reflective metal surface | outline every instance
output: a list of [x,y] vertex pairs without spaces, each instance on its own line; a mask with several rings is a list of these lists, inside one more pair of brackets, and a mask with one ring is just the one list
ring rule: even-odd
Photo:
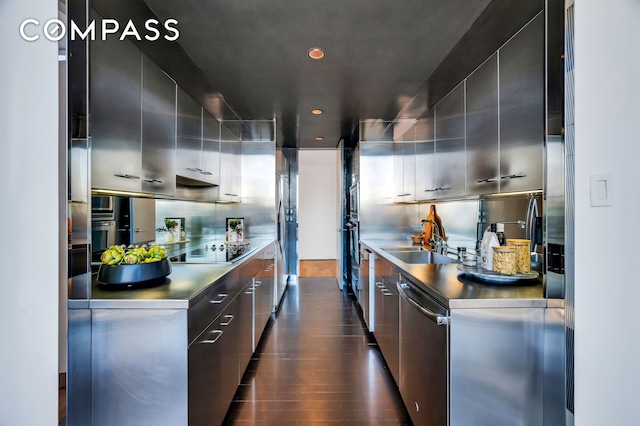
[[93,309],[92,313],[91,376],[92,392],[91,425],[151,424],[172,426],[187,423],[187,337],[185,331],[187,316],[186,310],[161,310]]
[[564,307],[550,307],[545,310],[544,337],[544,381],[543,385],[544,407],[544,425],[552,426],[565,424],[565,403],[566,399],[565,362],[566,349],[565,342],[565,316]]
[[450,331],[450,425],[539,425],[543,424],[544,308],[508,308],[504,309],[452,309]]
[[436,198],[459,196],[465,195],[465,174],[461,168],[465,163],[465,86],[464,81],[454,89],[435,106],[435,161],[436,165],[435,174]]
[[399,348],[399,297],[396,286],[400,271],[393,264],[382,258],[378,258],[375,262],[375,284],[376,288],[375,295],[375,337],[389,369],[397,384],[399,383],[400,373]]
[[540,13],[535,18],[500,49],[498,61],[499,74],[500,142],[500,192],[507,192],[542,189],[544,130],[544,100],[545,86],[544,55],[544,14]]
[[402,278],[398,283],[398,292],[400,296],[400,311],[399,344],[400,366],[399,389],[414,425],[428,425],[439,426],[448,424],[448,327],[446,322],[440,326],[432,317],[448,318],[447,310],[408,281]]
[[69,309],[68,314],[67,351],[68,355],[67,366],[67,405],[66,426],[83,426],[91,423],[91,389],[92,383],[91,360],[92,337],[91,322],[91,309]]
[[429,251],[386,251],[390,255],[397,258],[403,262],[411,264],[440,264],[455,263],[456,260],[441,254],[436,253]]
[[175,171],[176,155],[176,93],[177,87],[174,81],[147,57],[143,55],[142,62],[142,152],[141,188],[142,192],[171,196],[175,195],[176,181]]

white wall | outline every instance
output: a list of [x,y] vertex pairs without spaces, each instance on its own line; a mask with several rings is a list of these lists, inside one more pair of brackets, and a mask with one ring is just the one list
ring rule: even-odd
[[299,150],[298,215],[299,227],[298,238],[299,258],[303,260],[308,259],[336,259],[337,233],[337,195],[336,190],[338,169],[337,158],[335,150]]
[[[634,271],[638,268],[637,245],[640,235],[640,223],[638,216],[640,205],[640,68],[640,3],[636,0],[575,0],[576,46],[575,53],[576,121],[576,223],[575,382],[575,425],[637,425],[640,417],[640,369],[637,364],[640,359],[640,279]],[[589,196],[589,175],[609,172],[613,176],[614,205],[610,207],[591,207]]]
[[0,381],[3,391],[0,400],[0,425],[57,425],[58,399],[58,114],[58,75],[57,44],[45,39],[30,43],[21,39],[18,30],[20,22],[26,18],[36,18],[41,22],[57,17],[57,2],[53,0],[1,0],[0,5],[0,32],[2,65],[0,69],[0,187],[2,235],[3,243],[0,249]]

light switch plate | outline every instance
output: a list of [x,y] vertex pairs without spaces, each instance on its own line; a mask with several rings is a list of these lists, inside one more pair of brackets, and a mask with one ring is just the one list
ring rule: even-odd
[[613,179],[611,174],[592,174],[590,177],[590,203],[592,207],[609,206],[613,206]]

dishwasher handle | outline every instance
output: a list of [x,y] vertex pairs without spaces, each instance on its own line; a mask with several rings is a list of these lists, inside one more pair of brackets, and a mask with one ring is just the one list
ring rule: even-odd
[[445,326],[449,324],[449,317],[445,315],[441,315],[434,312],[424,307],[410,297],[405,293],[404,288],[408,288],[408,284],[399,282],[395,284],[400,296],[410,304],[417,309],[428,318],[434,322],[439,326],[444,324]]

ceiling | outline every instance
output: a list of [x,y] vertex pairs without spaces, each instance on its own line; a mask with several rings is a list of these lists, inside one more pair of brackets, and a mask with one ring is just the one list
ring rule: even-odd
[[[177,18],[180,35],[177,41],[185,56],[173,61],[192,62],[213,90],[240,119],[255,120],[276,118],[286,146],[304,148],[335,148],[341,138],[349,139],[361,119],[394,119],[416,94],[465,34],[492,0],[401,0],[271,0],[212,1],[192,0],[143,0],[147,7],[161,20]],[[325,59],[313,60],[307,56],[308,49],[320,46],[326,53]],[[311,109],[324,110],[322,115],[311,115]]]

